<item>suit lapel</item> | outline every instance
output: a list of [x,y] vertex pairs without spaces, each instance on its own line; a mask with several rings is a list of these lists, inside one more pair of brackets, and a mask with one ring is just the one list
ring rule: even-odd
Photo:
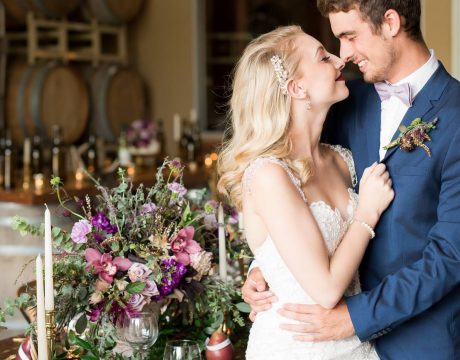
[[381,102],[379,96],[372,85],[372,89],[368,93],[366,106],[363,108],[365,109],[361,115],[364,126],[366,130],[366,134],[365,138],[367,143],[367,151],[369,159],[368,164],[372,164],[374,162],[379,160],[379,148],[380,136],[381,114]]
[[[429,112],[435,105],[435,104],[440,98],[446,86],[449,79],[449,75],[441,63],[440,63],[438,68],[422,89],[417,95],[414,100],[412,107],[410,107],[401,121],[401,125],[409,126],[414,119],[418,117],[422,118],[423,121],[427,122],[433,119],[428,118]],[[396,151],[400,147],[396,146],[388,149],[382,162],[386,162]],[[393,136],[392,141],[398,137],[400,133],[399,128]]]

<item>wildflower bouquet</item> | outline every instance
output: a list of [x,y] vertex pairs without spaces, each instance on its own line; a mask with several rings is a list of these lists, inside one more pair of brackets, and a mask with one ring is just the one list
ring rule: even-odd
[[[223,282],[213,274],[213,261],[216,257],[217,203],[205,200],[205,190],[187,191],[182,182],[183,169],[179,162],[166,160],[157,172],[155,184],[149,189],[141,185],[135,189],[120,169],[118,186],[108,189],[95,182],[99,193],[95,198],[76,199],[76,206],[71,206],[72,199],[66,195],[59,178],[53,178],[52,183],[63,209],[63,215],[75,220],[70,233],[56,227],[52,228],[53,242],[56,252],[54,259],[55,296],[57,305],[56,314],[58,330],[65,335],[62,343],[68,345],[63,350],[63,356],[85,354],[86,358],[123,359],[126,352],[122,345],[117,331],[126,316],[153,308],[159,311],[160,337],[152,351],[151,358],[157,358],[167,337],[185,337],[203,342],[207,336],[224,323],[230,329],[236,329],[236,325],[244,326],[243,312],[248,311],[241,300],[239,290],[230,282]],[[14,227],[22,232],[42,235],[43,228],[30,225],[17,216]],[[235,220],[232,208],[227,208],[226,222]],[[33,305],[35,300],[32,296],[29,302],[23,298],[16,305]]]

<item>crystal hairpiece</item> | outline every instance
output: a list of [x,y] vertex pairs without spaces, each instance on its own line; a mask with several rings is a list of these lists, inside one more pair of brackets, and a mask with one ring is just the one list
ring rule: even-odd
[[287,94],[287,84],[288,76],[287,72],[284,67],[281,58],[277,55],[275,55],[271,57],[271,62],[278,80],[281,91],[283,94]]

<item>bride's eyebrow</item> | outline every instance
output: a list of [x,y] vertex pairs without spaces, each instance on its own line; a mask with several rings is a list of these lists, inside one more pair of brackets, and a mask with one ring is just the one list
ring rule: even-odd
[[320,56],[318,55],[322,52],[325,52],[325,50],[323,46],[319,46],[316,51],[315,57]]

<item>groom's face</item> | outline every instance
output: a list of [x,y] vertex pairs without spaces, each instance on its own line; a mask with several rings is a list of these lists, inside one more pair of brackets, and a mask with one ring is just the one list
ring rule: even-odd
[[351,61],[357,65],[362,73],[365,81],[373,83],[383,81],[388,78],[395,61],[395,53],[390,37],[385,36],[385,32],[379,33],[373,32],[370,24],[364,20],[357,10],[351,10],[347,12],[330,13],[329,16],[333,33],[340,41],[340,56],[343,61],[347,62]]

